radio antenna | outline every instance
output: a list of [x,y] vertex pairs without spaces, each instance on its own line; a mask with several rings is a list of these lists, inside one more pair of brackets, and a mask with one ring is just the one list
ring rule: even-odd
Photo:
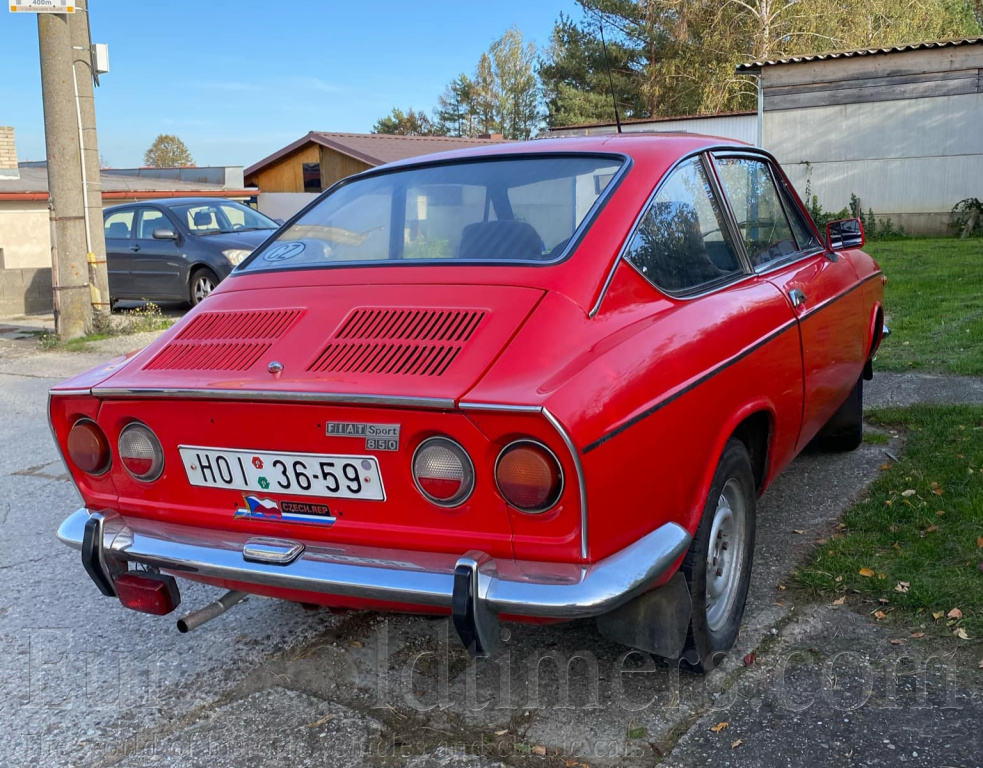
[[619,112],[616,94],[614,87],[612,73],[603,31],[603,21],[599,20],[600,35],[605,64],[607,72],[613,105],[614,109],[615,119],[618,134],[622,134],[622,129]]

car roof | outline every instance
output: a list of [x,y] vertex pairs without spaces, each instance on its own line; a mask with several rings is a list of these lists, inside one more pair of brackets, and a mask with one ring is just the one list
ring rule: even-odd
[[169,208],[183,205],[187,205],[217,203],[238,203],[241,201],[231,200],[224,197],[214,197],[203,196],[199,197],[186,197],[168,198],[163,200],[133,201],[105,208],[104,212],[111,212],[118,209],[136,206],[145,206]]
[[737,140],[684,132],[633,132],[593,136],[557,137],[466,148],[406,159],[378,167],[383,169],[424,164],[431,162],[519,154],[566,153],[576,154],[587,153],[612,153],[626,155],[634,159],[678,158],[710,147],[731,146],[737,148],[752,148],[749,144]]

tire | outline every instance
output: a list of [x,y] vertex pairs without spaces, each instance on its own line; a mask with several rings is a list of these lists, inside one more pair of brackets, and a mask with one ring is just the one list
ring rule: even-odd
[[681,566],[692,598],[692,613],[681,661],[686,668],[702,673],[714,669],[736,640],[744,613],[751,572],[755,537],[757,492],[750,457],[746,447],[740,440],[732,439],[726,445],[716,470],[700,524]]
[[860,377],[851,393],[837,411],[820,431],[816,439],[816,445],[820,450],[828,452],[846,452],[856,450],[863,442],[863,377]]
[[204,300],[219,283],[219,279],[213,271],[205,267],[200,267],[193,271],[190,282],[190,302],[191,306],[196,306]]

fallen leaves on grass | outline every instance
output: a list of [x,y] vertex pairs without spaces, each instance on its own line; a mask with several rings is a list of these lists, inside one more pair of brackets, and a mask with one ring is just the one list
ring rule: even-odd
[[907,489],[901,493],[901,496],[907,498],[912,496],[916,494],[916,490],[914,489]]
[[710,730],[715,733],[719,733],[728,728],[729,728],[729,722],[723,721],[712,727],[711,726]]
[[735,749],[743,745],[743,740],[741,739],[737,739],[731,743],[731,749]]
[[947,618],[953,619],[957,620],[963,618],[963,612],[957,607],[955,607],[949,611],[947,615]]
[[965,629],[960,627],[953,631],[953,635],[958,638],[963,640],[967,640],[972,639],[968,635]]
[[931,485],[932,493],[938,496],[944,495],[944,489],[936,482],[932,482]]
[[936,532],[939,526],[935,525],[930,526],[920,533],[920,535],[923,539],[928,533]]
[[875,575],[875,571],[868,567],[864,567],[859,570],[859,575],[869,579]]
[[891,645],[902,645],[904,641],[902,640],[904,639],[894,638],[895,639],[890,639],[889,641]]
[[983,548],[983,536],[977,538],[977,547],[979,548]]
[[846,602],[846,596],[843,596],[833,601],[832,605],[836,606],[840,606],[845,604]]
[[940,611],[938,612],[933,612],[932,614],[933,618],[937,621],[944,617],[944,611]]
[[915,632],[910,635],[911,638],[919,639],[925,637],[925,632]]
[[877,610],[873,614],[877,620],[883,620],[889,617],[884,611]]
[[542,756],[546,756],[546,747],[542,745],[537,745],[532,747],[531,752],[533,755]]

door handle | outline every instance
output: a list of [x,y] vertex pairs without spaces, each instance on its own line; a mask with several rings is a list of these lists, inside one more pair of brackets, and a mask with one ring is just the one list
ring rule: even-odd
[[136,252],[141,250],[141,246],[137,243],[135,243],[130,246],[130,250]]
[[794,308],[797,308],[805,304],[807,300],[806,294],[801,289],[793,289],[789,291],[789,297]]

